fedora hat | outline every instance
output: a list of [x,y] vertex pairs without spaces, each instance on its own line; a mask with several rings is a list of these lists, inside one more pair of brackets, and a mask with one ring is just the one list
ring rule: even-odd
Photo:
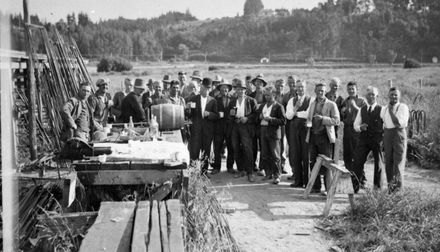
[[145,90],[147,87],[144,80],[139,78],[137,78],[136,80],[135,78],[134,87],[134,88],[143,89]]
[[233,87],[237,89],[239,88],[240,89],[246,89],[246,87],[243,83],[242,80],[238,79],[234,79],[234,83]]
[[255,78],[251,80],[251,84],[252,82],[255,86],[255,81],[257,80],[261,80],[263,83],[263,87],[267,85],[267,81],[265,79],[264,81],[264,76],[261,72],[260,74],[258,74]]
[[223,81],[218,84],[216,88],[218,90],[220,90],[220,87],[224,85],[226,85],[228,88],[230,92],[232,89],[232,84],[228,81],[224,79],[223,80]]
[[202,81],[203,79],[200,71],[196,70],[194,72],[193,70],[193,74],[189,77],[191,78],[196,79],[198,79]]
[[203,87],[211,88],[212,86],[212,79],[208,78],[203,78],[201,85],[205,86]]
[[162,80],[163,83],[170,83],[171,80],[169,75],[167,74],[165,75],[164,76]]
[[107,78],[101,78],[97,80],[96,85],[97,86],[99,87],[100,86],[105,84],[109,84],[110,82],[111,81]]

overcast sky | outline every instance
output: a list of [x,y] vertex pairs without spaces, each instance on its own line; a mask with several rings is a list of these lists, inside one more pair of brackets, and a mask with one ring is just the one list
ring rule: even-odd
[[[46,20],[50,22],[55,22],[62,18],[66,21],[66,15],[73,12],[77,13],[81,12],[87,12],[90,18],[94,21],[116,18],[120,16],[131,19],[156,17],[169,11],[176,11],[185,12],[188,8],[191,13],[199,19],[215,18],[229,16],[242,15],[245,0],[72,0],[68,1],[62,0],[28,0],[31,15],[38,14],[41,20]],[[266,9],[270,9],[285,8],[289,10],[299,8],[311,9],[317,6],[319,2],[323,2],[323,0],[262,0],[263,4]],[[5,8],[12,13],[22,13],[23,9],[22,4],[23,0],[1,0],[7,4],[3,3],[1,9]]]

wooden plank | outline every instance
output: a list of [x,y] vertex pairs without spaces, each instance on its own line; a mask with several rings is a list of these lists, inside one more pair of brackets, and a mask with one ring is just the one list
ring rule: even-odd
[[336,194],[353,194],[354,192],[351,175],[346,173],[342,173],[336,188]]
[[151,195],[151,200],[155,200],[160,201],[164,199],[171,191],[172,187],[172,183],[171,181],[167,181],[161,185],[154,194]]
[[328,157],[324,155],[320,154],[321,155],[317,155],[322,158],[323,166],[325,166],[327,168],[335,170],[339,170],[343,173],[350,173],[344,166],[339,164],[340,163],[334,163],[334,161]]
[[88,232],[81,244],[80,251],[81,252],[111,251],[120,252],[130,251],[132,232],[135,206],[135,202],[102,202],[97,219]]
[[76,172],[71,172],[68,176],[68,177],[64,179],[63,186],[63,193],[62,200],[61,204],[63,208],[67,208],[72,204],[76,197],[76,186],[77,176]]
[[336,190],[337,185],[339,181],[340,177],[342,173],[341,171],[337,170],[332,180],[328,194],[326,203],[323,214],[325,217],[329,215],[330,210],[333,203],[334,198]]
[[101,163],[97,161],[78,161],[73,163],[76,171],[80,171],[103,170],[151,170],[155,169],[159,170],[170,169],[186,169],[187,165],[184,163],[174,166],[170,167],[166,166],[162,163],[145,163],[141,162],[119,161],[108,161],[104,163]]
[[132,252],[143,252],[147,251],[147,245],[149,238],[148,236],[149,232],[150,210],[150,201],[139,201],[136,211],[134,225],[131,249]]
[[166,205],[164,201],[158,201],[159,203],[159,213],[160,227],[160,231],[162,248],[162,252],[171,252],[170,247],[169,241],[168,224],[168,217]]
[[158,202],[156,201],[152,201],[152,205],[150,213],[150,222],[149,237],[149,241],[147,245],[147,251],[162,251],[161,239],[160,232],[159,211],[158,206]]
[[153,183],[160,184],[176,176],[180,176],[182,172],[181,170],[126,170],[122,171],[116,170],[104,170],[100,171],[79,171],[77,175],[82,184],[87,185],[128,185],[149,184]]
[[323,159],[321,156],[318,156],[314,166],[307,185],[304,194],[304,198],[306,198],[307,199],[316,180],[320,170]]
[[167,200],[166,203],[168,215],[168,227],[169,233],[168,235],[169,239],[170,251],[175,252],[184,252],[184,246],[182,228],[182,221],[181,208],[179,200]]

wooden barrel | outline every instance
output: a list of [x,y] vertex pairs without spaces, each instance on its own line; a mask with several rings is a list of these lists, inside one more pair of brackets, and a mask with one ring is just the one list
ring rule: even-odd
[[174,130],[182,128],[184,125],[184,110],[183,106],[171,104],[160,104],[151,106],[151,115],[156,117],[157,121],[159,125],[159,130],[163,131],[164,130]]

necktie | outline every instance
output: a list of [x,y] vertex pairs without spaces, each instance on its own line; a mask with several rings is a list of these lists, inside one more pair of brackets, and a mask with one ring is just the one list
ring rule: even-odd
[[371,114],[372,110],[372,106],[369,106],[368,113],[369,114]]

